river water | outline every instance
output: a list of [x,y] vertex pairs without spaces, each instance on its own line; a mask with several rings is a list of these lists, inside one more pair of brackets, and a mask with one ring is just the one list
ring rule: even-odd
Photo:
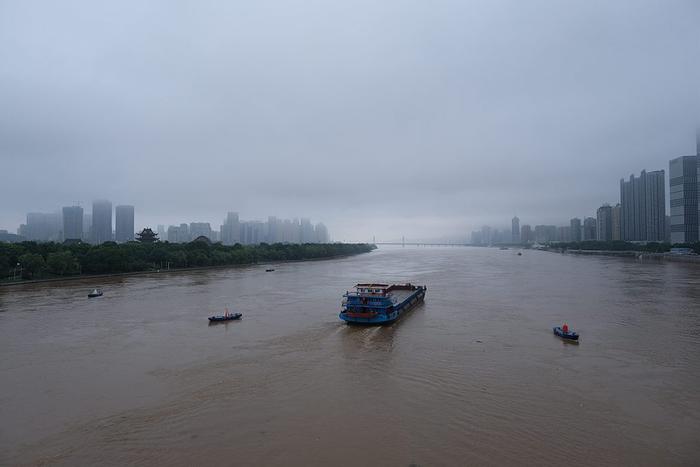
[[[265,265],[247,267],[0,288],[0,464],[102,465],[147,464],[190,465],[342,466],[581,465],[700,465],[700,266],[677,263],[643,263],[617,258],[570,256],[544,252],[469,248],[417,248],[383,247],[371,253],[342,259],[274,265],[276,272],[265,273]],[[382,327],[348,327],[337,318],[342,293],[360,281],[407,281],[428,286],[426,301],[393,325]],[[581,345],[566,344],[552,335],[551,326],[565,322],[581,333]],[[206,317],[226,307],[244,313],[243,321],[209,326]],[[95,286],[103,286],[105,297],[88,300],[85,295]]]

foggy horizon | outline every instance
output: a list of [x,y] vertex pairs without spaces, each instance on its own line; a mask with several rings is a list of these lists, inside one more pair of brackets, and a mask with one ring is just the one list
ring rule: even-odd
[[522,224],[565,225],[571,217],[594,216],[599,205],[619,203],[619,180],[644,171],[665,170],[668,190],[669,159],[696,153],[696,130],[700,122],[700,43],[697,39],[700,4],[692,1],[644,2],[446,2],[427,4],[354,2],[328,5],[304,2],[240,4],[198,3],[196,7],[165,2],[100,5],[79,1],[56,4],[37,2],[0,2],[0,155],[3,169],[0,176],[0,228],[14,233],[28,212],[53,212],[77,202],[89,213],[94,199],[135,206],[136,228],[206,221],[216,230],[229,211],[238,212],[241,219],[306,218],[326,224],[333,240],[464,240],[483,225],[507,229],[516,214]]

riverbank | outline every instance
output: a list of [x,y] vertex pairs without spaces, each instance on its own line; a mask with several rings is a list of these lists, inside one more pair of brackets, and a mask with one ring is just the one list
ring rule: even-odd
[[[237,253],[245,252],[244,256],[238,255],[238,261],[231,263],[198,265],[186,267],[172,267],[172,261],[160,261],[167,267],[156,267],[156,262],[152,261],[153,266],[145,269],[126,271],[113,271],[101,273],[60,275],[56,276],[31,279],[10,280],[0,281],[0,287],[9,287],[29,284],[72,281],[95,278],[101,278],[183,272],[190,271],[232,268],[274,263],[278,264],[283,263],[336,259],[369,252],[376,248],[373,244],[327,244],[323,245],[264,245],[241,247],[242,246],[230,247],[213,246],[209,252],[209,247],[202,245],[196,245],[195,253],[201,258],[203,253],[211,253],[211,258],[216,258],[217,253],[228,250],[232,250]],[[164,248],[153,245],[152,248]],[[93,248],[105,248],[101,246]],[[114,245],[106,248],[114,248]]]
[[570,254],[588,256],[606,256],[630,258],[634,259],[645,260],[667,261],[672,262],[689,263],[700,264],[700,256],[692,255],[677,255],[666,253],[652,253],[641,251],[621,251],[599,250],[576,250],[566,249],[549,248],[541,250],[564,254]]

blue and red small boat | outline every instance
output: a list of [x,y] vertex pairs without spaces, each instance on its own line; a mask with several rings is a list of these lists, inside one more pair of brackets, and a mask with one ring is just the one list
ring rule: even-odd
[[568,326],[565,325],[562,327],[557,326],[553,328],[553,333],[566,341],[574,342],[578,343],[579,335],[575,332],[568,329]]
[[355,285],[354,291],[347,291],[343,296],[343,307],[338,317],[350,324],[383,324],[390,323],[396,320],[405,312],[409,310],[417,304],[423,301],[427,289],[426,286],[418,286],[410,284],[384,284],[367,283]]
[[210,323],[224,322],[234,320],[238,320],[242,317],[242,313],[230,313],[227,308],[224,315],[217,315],[209,317],[208,319]]

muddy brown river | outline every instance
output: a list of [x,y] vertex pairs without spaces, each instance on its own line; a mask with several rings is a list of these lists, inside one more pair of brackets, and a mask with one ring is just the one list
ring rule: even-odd
[[[691,264],[651,262],[601,257],[576,257],[544,252],[455,247],[383,247],[371,253],[335,260],[280,264],[249,267],[5,287],[0,287],[0,464],[99,465],[373,466],[554,465],[700,465],[700,266]],[[405,281],[428,286],[425,302],[388,327],[349,327],[337,318],[342,294],[357,282]],[[580,345],[569,345],[552,335],[551,327],[565,321],[582,335]],[[206,317],[227,307],[244,315],[241,321],[209,326]],[[88,300],[85,295],[95,287],[103,287],[104,297]]]

